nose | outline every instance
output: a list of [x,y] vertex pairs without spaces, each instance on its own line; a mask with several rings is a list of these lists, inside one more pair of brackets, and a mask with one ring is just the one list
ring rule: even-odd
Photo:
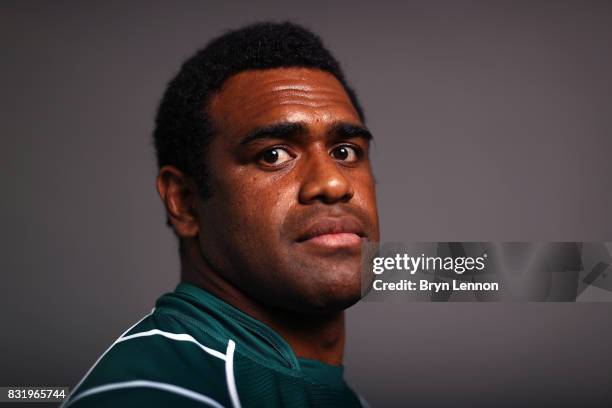
[[347,202],[354,196],[354,190],[352,184],[339,163],[325,151],[315,153],[309,157],[303,169],[303,179],[299,194],[299,201],[303,204],[312,204],[319,201],[325,204],[333,204],[339,202]]

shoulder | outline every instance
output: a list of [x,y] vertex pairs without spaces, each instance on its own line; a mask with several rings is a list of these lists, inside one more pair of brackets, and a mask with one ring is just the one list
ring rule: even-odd
[[177,406],[183,407],[208,405],[217,407],[231,405],[231,401],[226,372],[228,356],[233,358],[234,343],[230,340],[225,344],[198,329],[186,319],[158,311],[153,311],[127,330],[107,349],[75,388],[65,406],[77,408],[103,406]]

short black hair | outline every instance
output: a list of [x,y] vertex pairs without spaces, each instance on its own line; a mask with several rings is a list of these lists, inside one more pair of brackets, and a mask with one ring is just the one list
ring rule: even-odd
[[325,46],[317,35],[303,27],[290,22],[275,23],[264,22],[249,25],[226,33],[212,40],[202,49],[185,61],[177,75],[170,81],[159,106],[155,122],[154,137],[158,166],[173,165],[195,180],[201,196],[206,199],[211,193],[207,178],[207,170],[204,161],[206,147],[214,131],[212,122],[208,114],[207,105],[212,97],[231,76],[243,71],[290,67],[302,67],[319,69],[334,75],[343,86],[362,121],[366,120],[355,93],[347,83],[339,63]]

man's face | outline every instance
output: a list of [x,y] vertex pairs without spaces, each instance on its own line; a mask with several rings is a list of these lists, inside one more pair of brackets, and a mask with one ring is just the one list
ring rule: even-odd
[[293,311],[312,313],[344,309],[360,298],[361,243],[365,240],[379,241],[379,234],[374,183],[369,160],[369,136],[343,87],[333,75],[315,69],[283,68],[242,72],[227,80],[208,106],[215,132],[206,154],[212,198],[198,202],[200,246],[203,256],[218,273],[251,298],[267,305]]

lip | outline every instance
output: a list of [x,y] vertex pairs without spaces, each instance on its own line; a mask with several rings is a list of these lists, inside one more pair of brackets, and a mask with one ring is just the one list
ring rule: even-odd
[[361,237],[354,233],[333,233],[331,234],[325,234],[316,236],[304,242],[308,242],[318,246],[320,246],[334,249],[345,248],[359,246],[361,243]]
[[332,249],[336,248],[353,247],[360,245],[365,234],[364,230],[359,221],[352,217],[344,217],[319,219],[310,225],[298,238],[296,242],[307,242],[315,245]]

